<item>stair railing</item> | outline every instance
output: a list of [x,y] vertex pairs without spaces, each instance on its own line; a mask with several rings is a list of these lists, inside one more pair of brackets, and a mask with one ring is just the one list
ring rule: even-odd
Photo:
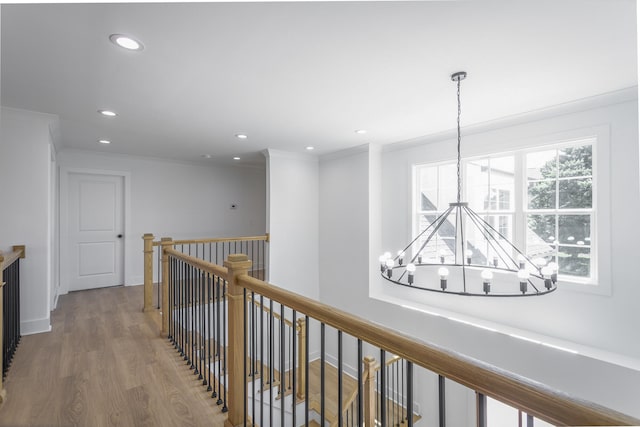
[[[487,398],[491,397],[527,414],[528,419],[538,418],[554,425],[640,425],[640,420],[593,403],[571,397],[538,383],[485,363],[416,339],[297,294],[285,290],[250,276],[251,262],[246,255],[231,254],[221,267],[182,253],[168,243],[163,249],[163,264],[168,266],[163,279],[169,283],[163,290],[177,289],[183,280],[195,281],[191,291],[198,295],[198,284],[219,280],[225,283],[227,290],[216,298],[226,296],[226,304],[222,304],[222,316],[228,323],[221,328],[228,331],[224,345],[227,349],[224,382],[228,426],[254,425],[267,426],[296,426],[310,423],[310,384],[314,385],[313,392],[320,402],[319,415],[321,427],[328,421],[328,412],[334,410],[341,418],[345,412],[343,397],[344,357],[353,357],[356,361],[357,389],[354,418],[355,424],[369,427],[390,425],[391,416],[387,407],[388,399],[399,392],[407,414],[414,414],[414,379],[430,377],[435,381],[446,378],[472,390],[476,395],[477,427],[487,427]],[[304,371],[304,402],[295,397],[279,401],[281,415],[278,419],[271,410],[268,419],[257,418],[248,390],[250,361],[249,342],[251,324],[249,296],[253,302],[258,298],[269,302],[269,318],[278,312],[281,319],[288,319],[305,330],[299,335],[293,333],[294,340],[305,340],[291,345],[299,368],[290,370],[290,381],[294,390],[299,390],[297,384]],[[379,351],[379,360],[387,360],[388,353],[405,360],[401,391],[389,392],[394,377],[384,369],[379,369],[376,382],[376,361],[362,356],[364,349]],[[329,383],[328,344],[337,346],[337,384]],[[314,346],[319,343],[319,372],[313,373],[318,378],[310,378],[309,350],[312,340]],[[273,341],[274,324],[270,320],[267,327],[259,326],[260,334]],[[286,354],[281,348],[271,364],[283,368]],[[187,331],[168,328],[168,336],[173,340]],[[163,309],[164,318],[174,316],[179,311]],[[406,416],[406,426],[413,427],[414,416]],[[304,359],[299,359],[298,348],[304,348]],[[305,405],[301,414],[296,413],[299,405]],[[333,395],[339,398],[333,403],[328,397]],[[345,342],[351,351],[344,352]],[[280,320],[279,327],[284,328],[285,323]],[[301,316],[305,322],[297,322]]]
[[[253,269],[249,274],[264,281],[266,277],[266,264],[269,238],[269,234],[255,236],[193,239],[174,240],[168,236],[155,241],[155,236],[151,233],[147,233],[142,236],[144,243],[143,247],[144,259],[144,301],[143,312],[150,312],[160,309],[162,304],[161,300],[162,292],[161,288],[162,278],[162,254],[160,248],[163,242],[172,242],[172,246],[184,253],[210,262],[220,266],[230,253],[246,253],[252,261]],[[154,284],[156,284],[156,296],[154,305]],[[154,283],[154,275],[157,279]]]
[[0,406],[6,400],[6,392],[3,381],[8,372],[10,366],[21,338],[20,329],[20,267],[19,263],[20,259],[25,258],[25,245],[17,245],[12,247],[12,252],[7,254],[0,253],[0,341],[2,344],[2,351],[0,354],[0,363],[2,367],[2,371],[0,375]]

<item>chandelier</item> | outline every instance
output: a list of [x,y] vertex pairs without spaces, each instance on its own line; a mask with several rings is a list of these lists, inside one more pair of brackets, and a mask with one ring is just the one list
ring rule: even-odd
[[[459,295],[504,297],[509,296],[533,296],[544,295],[556,290],[558,265],[543,258],[530,259],[484,218],[470,208],[467,202],[461,201],[462,185],[461,175],[460,84],[468,74],[462,70],[451,75],[451,80],[457,83],[457,199],[442,213],[422,231],[394,257],[388,252],[379,257],[381,276],[391,283],[442,293]],[[467,237],[471,235],[475,237],[472,243]]]

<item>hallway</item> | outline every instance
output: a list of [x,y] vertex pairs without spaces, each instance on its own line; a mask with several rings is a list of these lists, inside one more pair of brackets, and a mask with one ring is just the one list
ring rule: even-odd
[[159,338],[159,328],[151,315],[142,314],[143,286],[98,289],[72,293],[60,297],[57,308],[52,314],[52,331],[48,333],[23,336],[6,379],[7,401],[0,411],[0,426],[222,426],[226,417],[212,399],[166,339]]

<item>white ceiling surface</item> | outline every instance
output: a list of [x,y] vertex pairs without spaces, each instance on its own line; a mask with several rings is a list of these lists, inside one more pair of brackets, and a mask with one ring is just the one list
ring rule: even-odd
[[[323,154],[369,142],[388,144],[453,129],[456,118],[455,84],[448,78],[453,71],[466,70],[470,75],[462,84],[463,125],[474,124],[637,85],[636,5],[634,0],[436,1],[432,2],[354,2],[75,4],[1,5],[2,105],[55,114],[60,116],[61,147],[203,162],[201,154],[213,154],[212,162],[227,162],[236,154],[248,163],[261,161],[260,151],[267,148],[303,152],[308,144],[316,147],[314,153]],[[114,32],[137,37],[146,46],[142,52],[128,52],[113,45],[107,37]],[[114,119],[100,116],[96,111],[102,107],[119,113]],[[114,142],[104,147],[95,141],[106,137]],[[246,141],[233,137],[237,132],[250,135]],[[367,129],[366,135],[355,134],[355,129]]]

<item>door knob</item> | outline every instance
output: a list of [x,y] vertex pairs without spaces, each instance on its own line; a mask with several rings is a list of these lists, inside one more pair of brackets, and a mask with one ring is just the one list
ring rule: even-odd
[[122,234],[118,234],[117,236],[118,238],[122,238],[124,236]]

